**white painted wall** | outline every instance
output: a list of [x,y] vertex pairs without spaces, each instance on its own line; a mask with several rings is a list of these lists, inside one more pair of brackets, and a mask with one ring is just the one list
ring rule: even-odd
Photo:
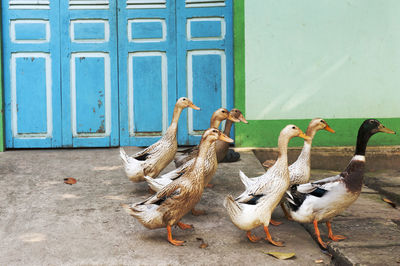
[[256,120],[311,118],[318,116],[328,118],[387,117],[400,117],[400,1],[396,0],[379,1],[375,0],[278,0],[245,0],[245,42],[246,86],[246,118]]

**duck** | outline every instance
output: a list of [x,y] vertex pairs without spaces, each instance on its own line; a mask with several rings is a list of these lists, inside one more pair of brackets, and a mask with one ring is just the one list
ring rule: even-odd
[[[217,141],[216,146],[216,151],[217,159],[218,163],[223,161],[225,159],[229,149],[229,145],[227,142],[221,141]],[[248,124],[248,122],[245,118],[241,111],[238,109],[234,108],[230,111],[230,115],[235,118],[239,119],[242,123]],[[225,124],[224,131],[222,132],[228,136],[230,136],[230,132],[233,124],[233,120],[227,120]],[[239,154],[235,156],[236,158],[236,162],[239,158],[240,156]]]
[[198,203],[204,190],[204,174],[207,167],[207,154],[210,147],[215,141],[220,140],[230,142],[234,141],[216,128],[210,128],[203,133],[199,147],[199,151],[194,163],[180,178],[167,185],[155,194],[144,201],[130,205],[124,204],[123,207],[126,211],[140,222],[144,226],[149,229],[153,229],[166,227],[167,231],[167,239],[172,245],[179,246],[183,245],[184,241],[173,239],[170,227],[176,225],[182,229],[188,229],[193,227],[180,221],[182,217]]
[[[186,170],[189,169],[194,162],[194,158],[192,158],[176,169],[156,178],[145,177],[146,180],[150,188],[154,191],[159,191],[163,187],[183,175]],[[224,145],[220,143],[228,143],[224,141],[217,140],[216,144],[211,146],[207,157],[208,163],[208,167],[206,168],[205,179],[205,186],[209,186],[208,185],[217,170],[218,160],[218,156],[226,153],[230,144]],[[248,123],[242,114],[240,110],[236,109],[232,109],[229,114],[228,118],[231,116],[245,123]],[[219,120],[223,118],[227,110],[224,108],[220,108],[213,114],[214,120]],[[231,127],[234,120],[228,119],[226,123],[224,131],[225,135],[229,136]],[[194,211],[193,214],[198,215],[203,212],[198,211]],[[214,125],[217,125],[216,121],[211,123]]]
[[361,125],[358,132],[355,153],[348,164],[344,171],[338,175],[322,179],[314,182],[292,185],[290,189],[286,194],[286,201],[291,217],[296,221],[302,223],[313,223],[316,236],[319,244],[326,249],[328,245],[321,238],[318,226],[318,223],[325,222],[328,229],[328,237],[335,242],[347,238],[341,235],[334,235],[332,231],[331,220],[350,206],[359,196],[361,192],[363,181],[365,162],[365,156],[367,144],[370,137],[379,132],[395,134],[393,130],[385,127],[382,123],[375,119],[367,119]]
[[178,123],[181,112],[186,108],[189,107],[196,110],[200,110],[200,108],[194,105],[192,101],[185,97],[180,97],[176,103],[174,109],[171,123],[166,132],[159,141],[139,152],[131,156],[127,155],[124,149],[120,146],[120,156],[123,162],[125,173],[130,180],[134,182],[140,182],[145,180],[144,177],[149,176],[153,178],[159,175],[159,174],[173,159],[177,150],[177,141],[176,136]]
[[[310,121],[305,134],[310,138],[308,140],[304,140],[304,144],[301,152],[296,161],[289,166],[290,181],[290,185],[307,183],[309,181],[311,173],[311,151],[312,141],[314,137],[319,130],[325,130],[332,133],[336,133],[328,124],[324,119],[320,118],[315,118]],[[284,199],[279,203],[285,215],[290,221],[291,219],[289,214],[284,205]],[[241,180],[245,180],[244,182],[247,184],[256,181],[254,180],[250,180],[246,181],[247,177],[241,172]],[[271,219],[271,224],[275,225],[279,225],[282,223]]]
[[279,154],[275,163],[268,171],[258,178],[256,182],[248,186],[244,192],[235,199],[232,195],[228,195],[224,201],[224,206],[227,210],[229,216],[234,225],[240,229],[245,231],[248,238],[251,242],[255,242],[261,239],[251,234],[251,230],[262,225],[266,235],[266,239],[272,244],[276,246],[283,246],[283,242],[274,241],[271,236],[268,228],[272,212],[284,195],[290,184],[290,179],[288,167],[287,149],[290,138],[299,137],[306,139],[310,139],[296,125],[288,125],[281,130],[278,140],[278,146]]
[[[211,117],[210,122],[210,128],[216,128],[218,129],[222,121],[227,119],[229,121],[235,122],[239,122],[240,120],[239,119],[232,116],[229,111],[225,108],[220,108],[215,111]],[[178,168],[195,157],[197,155],[198,151],[198,146],[195,146],[188,149],[182,151],[178,153],[179,154],[175,157],[174,161],[176,168]]]

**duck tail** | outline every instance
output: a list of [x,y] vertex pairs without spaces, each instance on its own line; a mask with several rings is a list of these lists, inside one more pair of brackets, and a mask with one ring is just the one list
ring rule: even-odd
[[129,156],[128,156],[123,148],[124,147],[120,147],[120,157],[124,163],[124,164],[128,164],[129,162],[129,158],[130,160]]
[[133,216],[135,216],[136,213],[135,212],[131,207],[130,205],[126,204],[121,204],[121,208],[122,206],[124,210],[129,214]]
[[248,178],[240,169],[239,172],[240,178],[243,184],[245,185],[246,189],[251,185],[251,181],[250,178]]
[[238,216],[242,211],[242,209],[238,203],[235,200],[232,195],[227,195],[224,201],[224,206],[227,210],[228,213],[231,218],[231,220],[234,220],[234,217]]
[[143,225],[147,228],[151,229],[158,228],[163,226],[162,216],[157,210],[157,205],[152,204],[148,205],[138,204],[133,205],[121,204],[121,205],[127,213],[134,217]]
[[149,176],[145,176],[144,178],[145,180],[148,184],[151,189],[156,192],[160,191],[164,186],[164,184],[160,183],[159,180],[161,178],[154,179]]

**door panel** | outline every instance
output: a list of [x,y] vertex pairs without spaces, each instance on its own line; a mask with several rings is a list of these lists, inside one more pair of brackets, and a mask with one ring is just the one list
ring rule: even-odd
[[165,132],[171,120],[174,106],[176,101],[176,47],[175,14],[175,1],[133,0],[119,1],[118,12],[118,40],[120,44],[119,49],[119,65],[120,73],[119,78],[120,112],[120,146],[142,146],[150,145],[158,140]]
[[118,119],[118,87],[117,54],[116,0],[92,1],[71,1],[62,1],[60,13],[62,24],[69,30],[64,30],[61,35],[62,69],[63,137],[63,146],[88,147],[117,146],[119,142]]
[[197,105],[201,107],[201,111],[188,110],[187,116],[183,114],[182,123],[179,123],[178,136],[178,140],[179,144],[193,145],[199,142],[203,131],[209,127],[211,115],[217,108],[224,107],[230,109],[233,107],[233,65],[232,55],[233,51],[232,34],[232,1],[187,0],[185,1],[178,1],[177,8],[177,34],[178,38],[177,42],[178,52],[177,64],[178,68],[178,92],[179,96],[187,95]]
[[60,49],[58,12],[59,8],[57,1],[43,1],[39,3],[33,0],[19,1],[2,0],[3,45],[4,65],[9,67],[4,67],[5,132],[7,148],[46,147],[61,147],[61,99],[58,81],[59,79]]

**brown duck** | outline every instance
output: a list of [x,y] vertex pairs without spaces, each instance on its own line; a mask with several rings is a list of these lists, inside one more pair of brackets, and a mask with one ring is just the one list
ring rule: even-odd
[[[219,128],[221,122],[226,119],[229,121],[235,122],[239,122],[240,120],[239,119],[232,116],[229,111],[225,108],[220,108],[214,112],[210,120],[210,128]],[[177,168],[181,166],[192,159],[197,156],[198,150],[198,146],[195,146],[180,152],[176,156],[174,160],[175,164]]]
[[199,147],[199,151],[194,163],[189,170],[184,173],[181,177],[164,187],[154,195],[143,201],[130,206],[123,205],[126,211],[134,217],[147,228],[152,229],[166,227],[168,234],[167,238],[170,243],[179,246],[185,242],[183,241],[172,239],[171,226],[177,225],[182,229],[192,228],[193,226],[180,222],[181,218],[195,206],[200,200],[204,187],[205,168],[207,168],[206,160],[207,152],[212,144],[219,139],[228,142],[234,141],[215,128],[210,128],[203,133]]

